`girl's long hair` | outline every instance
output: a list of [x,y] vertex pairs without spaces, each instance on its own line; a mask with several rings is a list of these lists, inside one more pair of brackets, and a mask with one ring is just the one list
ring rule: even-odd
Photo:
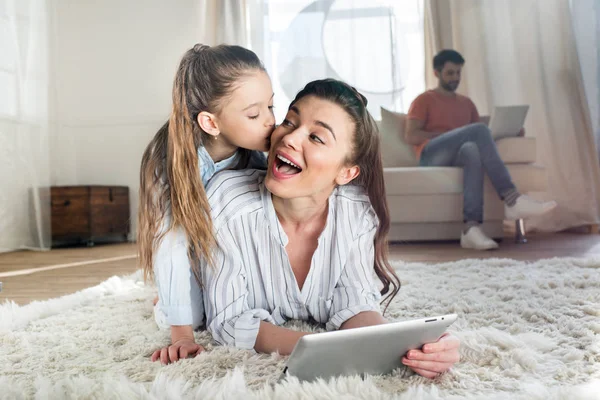
[[[201,111],[216,113],[235,88],[236,81],[257,70],[264,71],[264,67],[254,52],[238,46],[222,45],[212,47],[198,44],[185,53],[178,67],[173,86],[172,97],[172,111],[169,119],[158,131],[144,152],[141,164],[137,236],[139,260],[145,279],[153,278],[153,257],[163,236],[172,229],[182,229],[187,238],[188,254],[196,279],[200,276],[198,259],[203,256],[210,264],[212,249],[215,242],[209,205],[201,179],[198,160],[198,149],[208,135],[198,126],[197,117]],[[243,151],[240,164],[247,162],[249,151]]]

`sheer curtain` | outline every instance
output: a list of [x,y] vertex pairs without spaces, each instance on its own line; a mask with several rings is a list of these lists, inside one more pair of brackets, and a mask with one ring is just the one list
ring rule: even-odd
[[424,89],[423,62],[423,1],[365,0],[247,0],[248,10],[248,35],[251,47],[263,61],[271,77],[274,86],[277,121],[281,121],[289,103],[303,86],[311,80],[328,77],[340,79],[354,86],[369,98],[369,110],[377,118],[380,113],[380,106],[399,111],[406,111],[412,99]]
[[584,85],[592,122],[592,127],[595,134],[596,147],[600,156],[600,3],[596,0],[571,0],[572,17],[576,42],[582,71]]
[[46,0],[0,0],[0,252],[18,249],[49,249],[51,240],[49,211],[50,205],[48,193],[50,182],[48,133],[49,129],[49,110],[48,13]]
[[[516,0],[494,1],[468,0],[426,0],[426,57],[429,71],[433,55],[442,48],[454,48],[462,53],[467,61],[459,91],[471,97],[483,115],[490,113],[495,105],[518,104],[530,104],[530,109],[526,123],[527,135],[536,136],[538,149],[538,162],[547,168],[549,191],[539,197],[554,198],[560,205],[551,215],[528,223],[530,228],[546,231],[557,231],[571,227],[597,223],[600,219],[600,171],[589,110],[582,79],[581,69],[574,38],[569,2],[565,0]],[[428,88],[436,85],[432,74],[427,74]]]
[[247,23],[249,14],[246,0],[200,0],[200,8],[199,31],[200,43],[209,45],[228,44],[249,47],[250,43],[249,28]]

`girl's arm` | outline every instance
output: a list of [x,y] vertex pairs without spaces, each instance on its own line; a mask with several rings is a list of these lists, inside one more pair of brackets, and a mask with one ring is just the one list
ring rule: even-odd
[[[186,235],[182,228],[176,227],[165,234],[158,246],[153,263],[153,267],[159,300],[157,307],[164,316],[164,320],[158,325],[177,326],[191,325],[195,329],[203,323],[204,315],[204,309],[202,291],[194,275],[188,255],[188,243]],[[161,229],[163,232],[168,225],[168,218],[166,218]]]
[[[171,345],[155,351],[151,358],[153,362],[160,359],[163,364],[167,364],[197,353],[203,349],[194,342],[193,329],[202,323],[204,316],[204,308],[201,290],[191,269],[187,249],[187,240],[181,228],[175,228],[165,234],[158,247],[154,261],[153,266],[159,301],[155,309],[155,317],[159,326],[165,325],[170,326],[171,334]],[[162,230],[166,229],[168,219],[164,220]]]

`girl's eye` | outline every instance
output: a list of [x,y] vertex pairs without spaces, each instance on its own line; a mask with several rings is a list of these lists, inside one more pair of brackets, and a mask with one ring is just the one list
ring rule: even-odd
[[285,120],[282,123],[282,125],[290,127],[291,127],[295,126],[287,119],[283,119]]
[[276,107],[273,105],[269,106],[268,105],[269,110],[274,111],[272,110]]
[[259,116],[259,114],[258,114],[254,116],[249,116],[249,118],[253,120],[258,118]]
[[318,143],[324,144],[324,143],[317,135],[313,134],[310,135],[311,140],[312,140]]

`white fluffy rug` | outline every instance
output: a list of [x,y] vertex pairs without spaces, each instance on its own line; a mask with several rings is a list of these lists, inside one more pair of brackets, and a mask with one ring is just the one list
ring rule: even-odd
[[150,362],[149,356],[153,350],[169,343],[168,332],[157,330],[152,315],[153,289],[143,285],[138,275],[120,278],[114,277],[96,287],[65,297],[20,307],[9,303],[0,306],[0,398],[77,399],[176,399],[183,398],[206,399],[327,399],[331,398],[358,399],[600,399],[600,259],[553,259],[530,264],[509,260],[471,260],[435,265],[396,263],[403,286],[388,314],[389,319],[404,319],[444,313],[459,313],[459,318],[451,330],[462,340],[462,362],[451,371],[433,382],[401,369],[390,375],[371,377],[363,381],[355,376],[310,384],[291,379],[280,383],[276,381],[285,363],[285,358],[214,346],[206,333],[198,333],[197,340],[211,349],[197,357],[167,366]]

